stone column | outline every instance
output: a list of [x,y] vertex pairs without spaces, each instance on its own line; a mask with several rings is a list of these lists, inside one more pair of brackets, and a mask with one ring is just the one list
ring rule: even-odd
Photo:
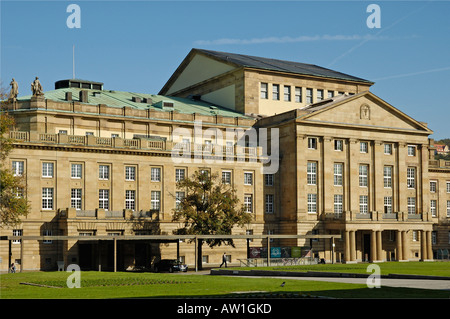
[[427,231],[426,233],[427,237],[427,243],[426,247],[427,251],[427,259],[431,260],[433,259],[432,244],[432,233],[431,231]]
[[376,231],[377,250],[377,259],[375,260],[382,261],[383,261],[382,248],[382,231]]
[[397,252],[396,257],[397,261],[403,260],[403,256],[402,251],[403,251],[402,242],[402,232],[398,230],[397,233],[396,243],[397,247]]
[[350,260],[352,261],[356,261],[356,244],[355,231],[350,231]]
[[376,231],[372,230],[371,233],[371,238],[370,255],[371,259],[370,257],[371,262],[377,260],[377,244],[376,235]]
[[351,261],[350,246],[350,236],[349,231],[345,231],[345,262]]
[[421,233],[421,257],[422,261],[426,260],[428,259],[427,252],[427,246],[426,231],[422,230]]
[[408,260],[409,258],[409,239],[408,232],[406,231],[402,231],[403,253],[403,260]]

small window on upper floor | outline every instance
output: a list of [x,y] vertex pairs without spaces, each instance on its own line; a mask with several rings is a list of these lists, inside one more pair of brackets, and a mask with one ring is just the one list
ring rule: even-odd
[[416,156],[416,146],[412,145],[408,145],[408,156]]
[[308,149],[317,149],[317,138],[313,137],[309,137],[311,138],[308,138]]
[[260,98],[263,99],[268,99],[268,83],[261,83],[260,90]]
[[387,143],[385,144],[384,145],[384,154],[388,155],[392,155],[392,144]]
[[360,142],[360,153],[368,153],[368,142]]
[[334,140],[334,150],[339,151],[343,151],[343,140]]

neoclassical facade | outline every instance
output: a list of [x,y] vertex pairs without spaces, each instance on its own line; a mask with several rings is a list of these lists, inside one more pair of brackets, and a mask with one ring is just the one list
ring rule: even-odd
[[[44,95],[16,97],[6,105],[16,124],[10,134],[15,139],[14,148],[7,160],[14,173],[26,177],[27,191],[19,194],[28,197],[32,211],[17,227],[0,229],[0,236],[73,236],[67,240],[30,240],[0,241],[0,270],[6,271],[9,257],[27,270],[54,269],[58,261],[68,264],[76,263],[87,269],[111,269],[114,257],[119,269],[147,268],[155,258],[181,258],[191,266],[194,262],[194,248],[192,243],[166,240],[142,241],[136,236],[149,235],[171,235],[180,225],[172,221],[173,210],[184,192],[176,187],[176,181],[198,170],[206,170],[235,187],[239,198],[253,218],[250,224],[232,231],[238,235],[278,234],[283,235],[339,235],[337,240],[274,239],[270,245],[274,247],[312,247],[314,254],[328,261],[348,262],[406,260],[432,260],[450,248],[450,161],[434,161],[433,141],[427,137],[433,133],[426,124],[414,119],[370,92],[373,82],[313,65],[213,51],[193,49],[158,94],[142,94],[103,89],[103,83],[73,79],[55,82],[55,90],[44,90]],[[203,263],[213,265],[219,264],[225,250],[232,264],[247,258],[247,242],[236,240],[236,247],[203,248]],[[113,248],[105,236],[127,237]],[[255,238],[249,246],[262,248],[266,243]],[[265,142],[251,138],[268,134]],[[79,236],[87,236],[90,240],[78,240]],[[183,151],[190,156],[179,157]]]

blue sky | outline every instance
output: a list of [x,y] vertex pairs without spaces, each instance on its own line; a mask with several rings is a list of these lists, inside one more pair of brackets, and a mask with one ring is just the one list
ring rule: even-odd
[[[205,1],[9,1],[1,0],[0,75],[6,89],[13,76],[19,84],[19,96],[31,94],[30,85],[35,76],[39,76],[45,90],[53,90],[55,81],[72,77],[72,49],[75,44],[75,77],[104,82],[105,89],[111,89],[156,94],[192,48],[199,48],[252,55],[315,64],[376,82],[371,91],[415,119],[426,122],[435,133],[431,137],[436,139],[450,138],[450,101],[447,95],[450,90],[450,1]],[[81,7],[81,29],[68,29],[66,22],[68,15],[67,6],[73,3]],[[379,4],[381,11],[381,28],[369,28],[365,22],[371,13],[365,12],[370,3]]]

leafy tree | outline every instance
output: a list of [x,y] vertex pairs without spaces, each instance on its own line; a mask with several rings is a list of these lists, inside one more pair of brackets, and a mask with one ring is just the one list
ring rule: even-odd
[[[234,188],[218,180],[218,174],[209,176],[208,172],[200,172],[196,171],[191,178],[186,178],[176,183],[179,190],[185,190],[185,195],[174,210],[173,221],[184,222],[184,227],[174,231],[174,234],[185,235],[227,235],[231,234],[232,228],[236,226],[242,227],[247,224],[252,220],[252,215],[246,212],[243,206],[238,208],[239,202]],[[206,239],[204,240],[210,247],[219,246],[222,244],[230,245],[235,247],[232,239]],[[197,257],[199,268],[201,269],[202,248],[203,240],[199,238],[198,253]]]
[[[13,147],[13,140],[9,136],[10,129],[14,124],[14,120],[8,113],[4,107],[4,103],[2,100],[0,111],[0,227],[11,226],[17,225],[21,221],[21,217],[28,215],[30,208],[29,204],[26,198],[26,183],[23,176],[14,176],[13,173],[5,163],[7,158]],[[3,100],[5,96],[3,89],[0,93],[0,98]]]

